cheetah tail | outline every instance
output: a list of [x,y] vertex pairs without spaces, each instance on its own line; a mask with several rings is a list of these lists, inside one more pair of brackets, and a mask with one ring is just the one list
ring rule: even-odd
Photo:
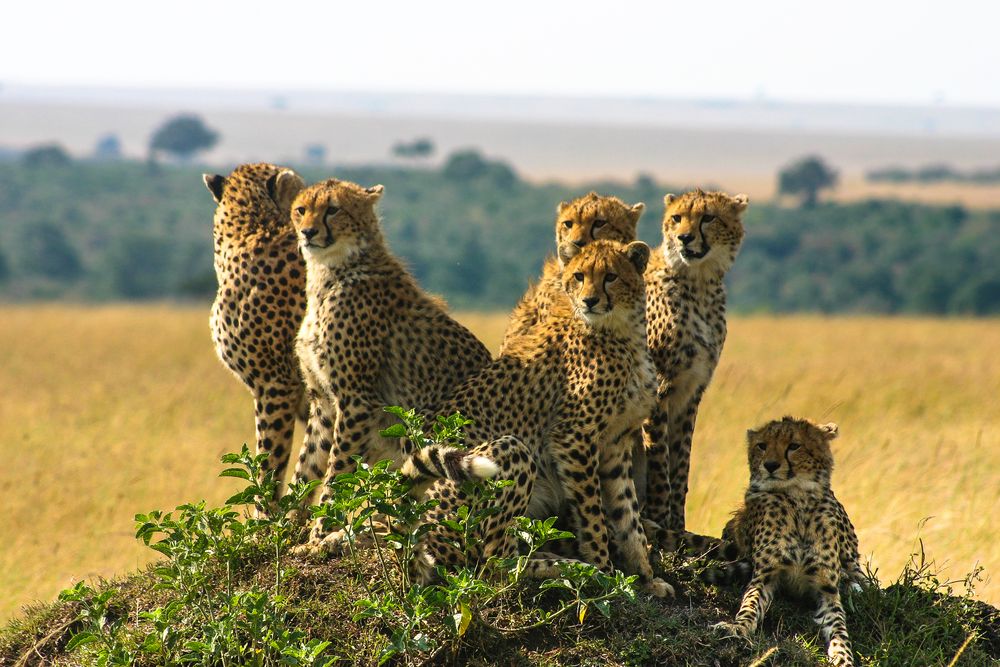
[[493,460],[485,456],[469,453],[468,451],[444,445],[431,445],[422,448],[407,458],[401,469],[402,474],[416,481],[428,479],[448,479],[456,482],[477,481],[493,478],[498,474],[499,469]]

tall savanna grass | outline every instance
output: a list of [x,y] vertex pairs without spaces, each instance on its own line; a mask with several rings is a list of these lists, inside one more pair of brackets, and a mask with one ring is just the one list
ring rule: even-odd
[[[206,306],[8,306],[0,309],[0,492],[3,511],[0,538],[0,620],[34,599],[48,600],[79,578],[109,576],[141,565],[150,553],[133,538],[133,514],[201,498],[220,503],[235,487],[216,477],[219,456],[253,440],[252,407],[248,392],[216,360],[209,337]],[[856,524],[862,548],[887,580],[896,576],[920,539],[949,575],[961,577],[979,563],[995,576],[1000,563],[996,510],[1000,503],[1000,321],[864,318],[756,317],[733,319],[723,359],[702,406],[695,441],[687,524],[699,532],[717,533],[740,499],[747,477],[743,437],[747,428],[786,413],[839,422],[834,487]],[[502,336],[506,314],[464,314],[459,317],[495,351]],[[1000,604],[1000,586],[990,581],[979,591],[982,598]]]

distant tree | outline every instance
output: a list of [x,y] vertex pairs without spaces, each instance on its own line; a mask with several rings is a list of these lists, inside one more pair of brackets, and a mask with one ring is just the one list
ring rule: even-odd
[[116,161],[121,159],[122,154],[121,143],[117,135],[109,133],[100,137],[95,146],[93,155],[96,160],[103,161]]
[[397,142],[392,148],[392,153],[398,157],[416,159],[423,159],[428,157],[433,154],[435,147],[432,141],[428,138],[419,138],[411,142]]
[[452,153],[448,158],[443,168],[443,173],[445,177],[459,182],[477,180],[487,180],[497,187],[503,189],[508,189],[518,182],[517,173],[507,164],[501,161],[492,161],[485,158],[475,149],[464,149]]
[[305,145],[305,158],[308,163],[314,165],[321,165],[325,163],[327,150],[325,146],[317,143]]
[[820,158],[816,156],[808,156],[793,163],[779,172],[779,193],[799,197],[804,207],[814,207],[818,200],[818,194],[822,190],[834,187],[837,182],[837,173]]
[[198,152],[212,148],[217,142],[219,138],[218,133],[208,128],[199,117],[192,115],[179,115],[165,122],[153,135],[150,145],[151,153],[164,152],[173,155],[179,160],[186,161]]
[[71,164],[72,160],[68,153],[58,144],[47,144],[34,147],[27,150],[21,157],[21,161],[24,166],[35,168],[58,166],[65,166]]
[[58,281],[68,281],[77,279],[83,272],[82,264],[78,252],[66,236],[63,228],[49,221],[41,221],[32,225],[31,233],[24,236],[21,242],[19,257],[21,261],[21,269],[26,272],[43,276]]

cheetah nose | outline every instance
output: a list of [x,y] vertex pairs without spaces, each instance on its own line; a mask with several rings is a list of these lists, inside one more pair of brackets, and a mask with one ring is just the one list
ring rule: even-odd
[[765,469],[770,473],[774,473],[779,467],[780,463],[776,461],[768,461],[763,464]]
[[599,301],[599,297],[587,297],[583,299],[584,304],[586,305],[588,309],[592,309]]
[[317,235],[319,230],[314,228],[306,228],[301,230],[301,234],[307,241],[312,239],[313,237]]
[[685,234],[678,235],[678,239],[685,245],[689,244],[690,242],[694,240],[694,235],[689,233]]

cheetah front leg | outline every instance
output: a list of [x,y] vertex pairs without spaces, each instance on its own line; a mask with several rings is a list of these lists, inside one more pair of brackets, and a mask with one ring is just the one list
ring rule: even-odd
[[[256,454],[267,454],[261,465],[261,475],[271,472],[276,483],[274,494],[271,501],[280,496],[285,472],[289,461],[297,413],[302,393],[302,387],[290,387],[271,386],[259,391],[255,399]],[[270,508],[257,507],[258,514],[266,513]]]
[[723,622],[715,624],[713,627],[730,635],[748,638],[755,632],[773,598],[775,586],[774,573],[769,569],[757,568],[744,594],[734,623]]
[[812,578],[812,584],[818,592],[819,604],[813,620],[820,626],[821,633],[828,646],[827,653],[831,664],[837,667],[853,667],[855,663],[846,625],[846,615],[842,603],[839,588],[839,572],[836,565],[831,562],[820,567],[818,571]]
[[[352,457],[359,456],[366,462],[370,464],[375,462],[367,460],[371,445],[380,435],[380,418],[383,413],[380,402],[371,398],[356,395],[337,402],[337,409],[333,422],[332,446],[329,453],[327,469],[324,476],[320,504],[328,502],[331,498],[329,485],[335,476],[353,469]],[[342,547],[343,531],[332,532],[325,528],[321,520],[315,520],[310,533],[308,548],[315,553],[334,553]]]
[[646,538],[640,518],[638,501],[633,481],[631,454],[633,441],[640,436],[637,431],[624,435],[621,440],[603,448],[601,452],[600,478],[601,492],[604,513],[616,552],[623,560],[625,571],[630,574],[638,574],[640,587],[655,596],[662,597],[673,594],[673,588],[662,579],[654,577],[649,558]]
[[670,467],[667,434],[668,420],[666,400],[661,398],[642,427],[643,442],[646,458],[646,487],[644,491],[645,503],[642,513],[644,518],[664,529],[672,528],[667,522],[670,499]]
[[685,402],[671,402],[668,412],[667,444],[669,468],[669,494],[665,512],[666,526],[674,530],[685,531],[685,511],[688,488],[692,442],[696,419],[702,393],[698,391]]
[[[327,469],[331,450],[333,446],[334,426],[337,415],[336,403],[328,398],[320,392],[310,391],[309,410],[304,436],[293,477],[293,482],[300,483],[323,478]],[[308,518],[308,511],[302,507],[294,516],[297,523],[304,524]]]
[[569,521],[582,559],[608,573],[613,570],[609,549],[609,537],[601,500],[598,453],[591,434],[581,430],[570,429],[563,435],[553,435],[550,440],[551,454],[560,483],[564,491]]

